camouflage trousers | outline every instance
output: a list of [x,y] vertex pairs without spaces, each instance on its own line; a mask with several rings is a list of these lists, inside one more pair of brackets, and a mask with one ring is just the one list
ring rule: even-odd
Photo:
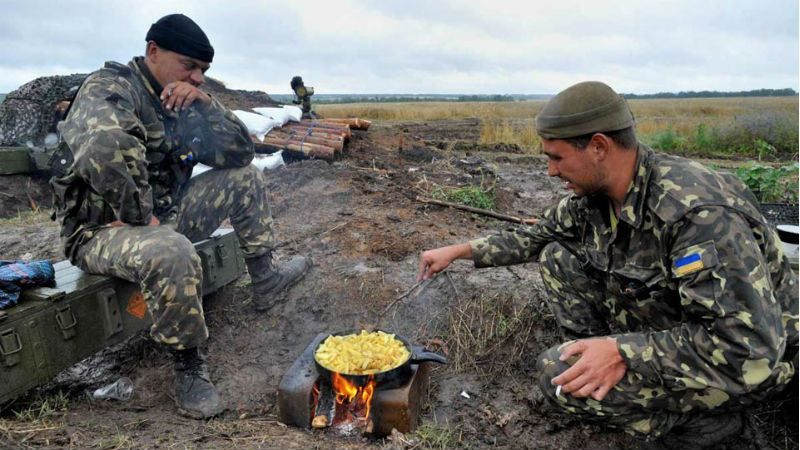
[[[621,381],[600,402],[590,398],[576,398],[566,393],[556,396],[551,380],[568,368],[575,360],[564,362],[559,361],[561,350],[574,341],[568,341],[545,351],[539,357],[537,366],[540,372],[539,385],[546,398],[561,411],[575,415],[638,435],[661,436],[670,430],[682,415],[689,413],[732,410],[762,400],[784,386],[772,386],[735,399],[719,389],[711,388],[670,390],[658,379],[649,378],[629,368]],[[552,243],[545,247],[540,256],[542,277],[548,294],[548,303],[559,325],[569,338],[577,338],[610,335],[608,317],[613,317],[605,304],[613,295],[607,292],[603,282],[587,275],[579,260],[560,244]]]
[[243,168],[210,170],[191,179],[185,189],[176,223],[157,226],[136,226],[104,227],[93,231],[93,236],[78,249],[78,266],[88,272],[114,276],[139,284],[140,288],[153,319],[150,334],[155,341],[180,349],[197,347],[207,339],[208,331],[205,323],[201,297],[202,275],[201,260],[191,243],[208,238],[224,219],[230,217],[236,236],[246,258],[257,257],[271,250],[273,243],[272,219],[267,197],[266,181],[262,172],[252,165]]

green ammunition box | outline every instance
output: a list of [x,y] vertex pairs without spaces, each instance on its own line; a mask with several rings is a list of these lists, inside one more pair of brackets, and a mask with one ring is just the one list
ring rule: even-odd
[[33,171],[34,166],[30,156],[30,149],[26,147],[0,147],[0,175],[5,175],[29,173]]
[[[0,405],[4,405],[33,388],[47,382],[63,370],[104,348],[121,342],[148,326],[152,321],[141,293],[137,285],[111,277],[87,274],[66,261],[55,264],[56,286],[52,288],[37,288],[24,290],[18,305],[0,312]],[[231,229],[220,229],[210,238],[193,244],[202,260],[203,274],[202,294],[207,296],[241,276],[244,271],[244,264],[235,235]]]

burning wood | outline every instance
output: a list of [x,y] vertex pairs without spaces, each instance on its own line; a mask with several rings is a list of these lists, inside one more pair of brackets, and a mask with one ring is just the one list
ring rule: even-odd
[[381,382],[376,375],[360,376],[347,376],[331,372],[329,376],[323,376],[314,363],[315,351],[328,335],[320,334],[309,345],[283,376],[278,391],[278,401],[279,417],[283,423],[305,428],[326,429],[342,434],[363,434],[377,437],[388,436],[394,429],[405,433],[413,430],[418,423],[421,405],[426,396],[429,382],[427,362],[410,365],[410,371],[398,385]]

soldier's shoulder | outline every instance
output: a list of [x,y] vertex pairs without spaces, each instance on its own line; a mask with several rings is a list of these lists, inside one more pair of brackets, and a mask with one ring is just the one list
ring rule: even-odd
[[116,83],[129,84],[133,75],[133,71],[126,65],[113,61],[107,61],[101,68],[91,73],[87,79],[87,83],[91,82],[98,83]]
[[752,209],[749,201],[751,197],[741,183],[733,182],[730,178],[695,161],[685,158],[658,153],[654,153],[651,163],[651,172],[649,186],[648,204],[651,210],[665,222],[670,223],[677,221],[693,210],[708,206],[733,208],[741,211]]
[[86,100],[91,99],[105,99],[110,95],[115,94],[121,98],[127,98],[136,97],[138,91],[135,76],[129,67],[113,61],[105,62],[103,67],[90,74],[84,83],[78,95]]

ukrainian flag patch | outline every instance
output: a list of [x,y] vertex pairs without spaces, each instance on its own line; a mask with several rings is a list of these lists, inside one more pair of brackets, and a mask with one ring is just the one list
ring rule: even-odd
[[700,270],[705,267],[702,260],[700,253],[693,253],[678,259],[674,263],[674,270],[677,276],[681,277]]

